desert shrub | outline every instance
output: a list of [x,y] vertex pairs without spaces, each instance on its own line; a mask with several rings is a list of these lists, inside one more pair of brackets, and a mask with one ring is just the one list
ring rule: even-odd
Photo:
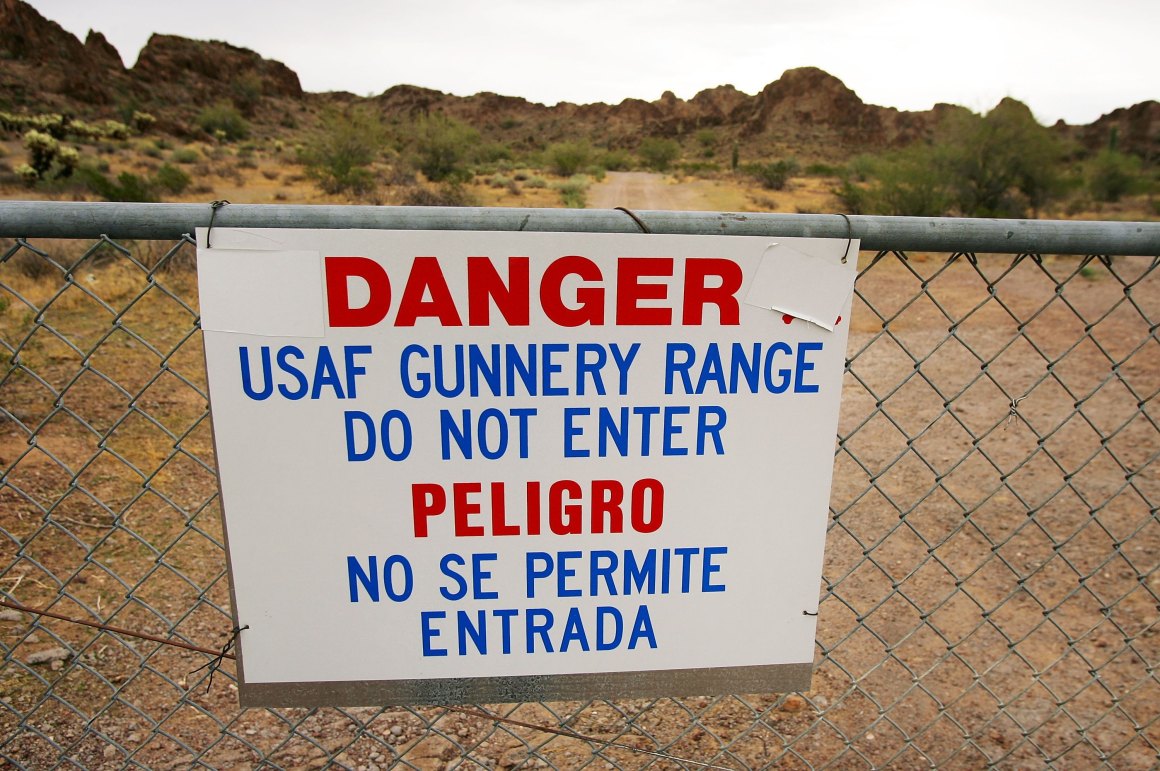
[[476,145],[471,155],[476,162],[496,165],[497,169],[502,170],[513,157],[512,151],[506,144],[499,142],[484,142]]
[[616,171],[625,170],[631,168],[633,163],[632,157],[627,151],[619,149],[608,150],[601,154],[599,164],[605,169],[609,171]]
[[1029,207],[1034,213],[1060,192],[1059,162],[1062,155],[1062,146],[1050,131],[1036,122],[1029,109],[1018,101],[1005,99],[983,117],[965,113],[954,115],[942,129],[934,147],[934,161],[940,165],[951,181],[957,211],[964,216],[1021,217]]
[[156,186],[174,195],[179,195],[187,189],[191,182],[190,176],[178,167],[166,163],[161,166],[153,176],[153,181]]
[[831,177],[840,175],[841,171],[838,167],[828,164],[820,162],[816,162],[805,165],[804,172],[806,175],[813,176]]
[[783,190],[790,177],[798,170],[798,165],[795,159],[790,158],[769,163],[749,164],[743,170],[760,183],[763,188],[770,190]]
[[352,110],[346,113],[332,112],[324,116],[320,130],[310,137],[300,152],[299,159],[306,167],[308,175],[315,180],[324,191],[330,193],[348,192],[358,195],[367,194],[376,187],[376,181],[371,165],[380,154],[385,143],[385,134],[377,118],[366,110]]
[[953,188],[937,159],[937,150],[923,144],[916,144],[902,150],[878,157],[862,156],[854,161],[836,193],[848,213],[855,213],[915,216],[941,216],[951,209],[954,199]]
[[679,163],[679,169],[681,173],[693,176],[702,177],[708,177],[720,171],[719,165],[715,162],[711,161],[698,160]]
[[593,154],[591,146],[587,142],[581,141],[574,141],[551,144],[545,151],[544,158],[547,168],[554,174],[564,177],[572,177],[588,165]]
[[421,185],[409,189],[403,197],[402,204],[410,206],[472,206],[477,205],[476,199],[459,182],[450,182],[434,188]]
[[588,185],[588,179],[582,175],[576,175],[567,180],[556,184],[555,186],[560,195],[562,203],[568,208],[585,208],[587,204],[586,197]]
[[955,114],[939,129],[932,143],[916,143],[904,149],[875,157],[863,156],[854,160],[836,193],[850,212],[934,217],[953,212],[965,216],[1020,217],[1030,208],[1034,212],[1061,193],[1063,187],[1059,167],[1062,147],[1047,129],[1037,123],[1025,105],[1006,99],[984,117],[965,112]]
[[1106,202],[1115,202],[1135,191],[1139,184],[1140,161],[1136,157],[1122,153],[1111,148],[1105,148],[1092,159],[1087,170],[1087,187],[1095,201]]
[[548,183],[543,177],[537,176],[532,176],[526,180],[525,185],[526,187],[536,189],[542,189],[547,187]]
[[92,193],[108,201],[129,202],[156,202],[158,197],[153,187],[147,179],[128,172],[123,172],[113,181],[94,168],[82,167],[78,172],[78,178]]
[[644,164],[651,169],[662,172],[667,170],[680,154],[680,146],[673,140],[650,137],[643,140],[638,148],[638,154]]
[[695,140],[701,149],[702,158],[710,158],[714,156],[717,142],[717,137],[716,132],[709,128],[704,128],[697,131],[695,135]]
[[264,87],[262,79],[257,73],[250,71],[240,74],[231,85],[231,94],[233,103],[241,112],[244,116],[252,117],[263,96]]
[[169,159],[176,163],[187,165],[197,163],[200,159],[200,155],[195,148],[189,147],[184,147],[173,151]]
[[240,112],[233,106],[226,102],[219,102],[213,106],[205,108],[197,117],[197,123],[201,130],[220,141],[236,141],[246,138],[249,133],[249,125]]
[[471,175],[466,166],[479,139],[478,131],[465,124],[439,114],[419,118],[410,129],[410,141],[415,165],[430,181],[466,181]]
[[502,188],[507,187],[512,184],[514,180],[507,176],[496,174],[489,180],[488,184],[494,188]]

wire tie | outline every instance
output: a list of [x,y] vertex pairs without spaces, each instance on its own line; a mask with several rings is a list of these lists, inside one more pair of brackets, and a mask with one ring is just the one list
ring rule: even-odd
[[219,209],[231,203],[227,200],[223,199],[210,202],[211,210],[211,216],[207,231],[207,249],[211,248],[211,237],[216,215]]
[[638,226],[643,233],[648,234],[653,233],[647,225],[636,213],[625,207],[619,207],[614,207],[614,210],[620,211],[628,215]]
[[1020,403],[1027,398],[1027,393],[1025,395],[1012,399],[1010,405],[1009,414],[1007,420],[1007,426],[1011,425],[1012,421],[1019,415],[1017,410]]
[[848,215],[844,213],[837,213],[846,221],[847,239],[847,243],[841,261],[842,264],[847,264],[849,250],[852,243],[852,223]]
[[[207,684],[206,695],[211,691],[213,677],[223,661],[228,655],[230,650],[234,645],[241,631],[250,628],[248,624],[243,626],[234,628],[229,638],[215,658],[190,672],[191,675],[203,669],[209,668],[209,675]],[[207,247],[208,245],[208,233],[207,235]]]

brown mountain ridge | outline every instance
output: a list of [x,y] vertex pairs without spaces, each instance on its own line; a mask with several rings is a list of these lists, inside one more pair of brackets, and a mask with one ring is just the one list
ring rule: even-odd
[[[196,135],[195,116],[208,105],[228,100],[238,105],[259,128],[277,134],[277,127],[310,124],[322,107],[364,103],[380,111],[385,121],[436,112],[467,122],[495,141],[530,146],[583,137],[603,146],[633,148],[643,136],[682,137],[710,127],[719,138],[763,155],[798,154],[838,160],[856,153],[901,146],[927,136],[947,113],[965,108],[940,103],[929,111],[905,111],[866,103],[837,78],[813,66],[788,70],[754,96],[727,85],[705,90],[684,101],[669,91],[653,102],[629,98],[615,105],[561,103],[551,106],[487,92],[464,97],[408,85],[395,86],[367,99],[343,92],[304,93],[296,73],[283,64],[221,41],[199,41],[171,35],[153,34],[130,69],[101,33],[91,30],[83,42],[21,0],[0,0],[0,111],[57,112],[88,118],[122,116],[135,110],[147,110],[159,119],[157,130],[181,136]],[[1148,159],[1160,158],[1160,102],[1148,101],[1113,112],[1084,127],[1057,123],[1052,129],[1091,151],[1107,145],[1114,131],[1120,149]]]

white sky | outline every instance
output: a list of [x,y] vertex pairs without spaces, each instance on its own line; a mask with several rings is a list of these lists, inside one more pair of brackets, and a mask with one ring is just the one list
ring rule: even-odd
[[617,103],[628,96],[653,101],[666,89],[687,100],[701,89],[728,83],[752,95],[789,68],[815,65],[836,76],[868,103],[914,110],[928,110],[935,102],[951,102],[984,112],[1008,95],[1027,103],[1041,122],[1089,123],[1108,111],[1160,96],[1160,71],[1156,43],[1160,30],[1160,0],[1148,0],[638,0],[333,0],[325,3],[288,0],[30,0],[39,11],[82,39],[90,28],[103,32],[130,66],[152,32],[226,41],[288,64],[308,91],[345,90],[366,96],[405,83],[461,95],[491,91],[549,104],[560,101]]

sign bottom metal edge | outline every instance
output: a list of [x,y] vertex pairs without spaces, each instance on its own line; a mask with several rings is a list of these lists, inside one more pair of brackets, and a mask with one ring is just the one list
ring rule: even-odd
[[703,696],[719,694],[804,691],[810,688],[813,665],[808,662],[734,667],[681,669],[622,672],[466,678],[312,682],[240,683],[239,694],[241,707],[374,706],[410,704],[440,705],[545,701],[587,698],[634,698],[664,696]]

